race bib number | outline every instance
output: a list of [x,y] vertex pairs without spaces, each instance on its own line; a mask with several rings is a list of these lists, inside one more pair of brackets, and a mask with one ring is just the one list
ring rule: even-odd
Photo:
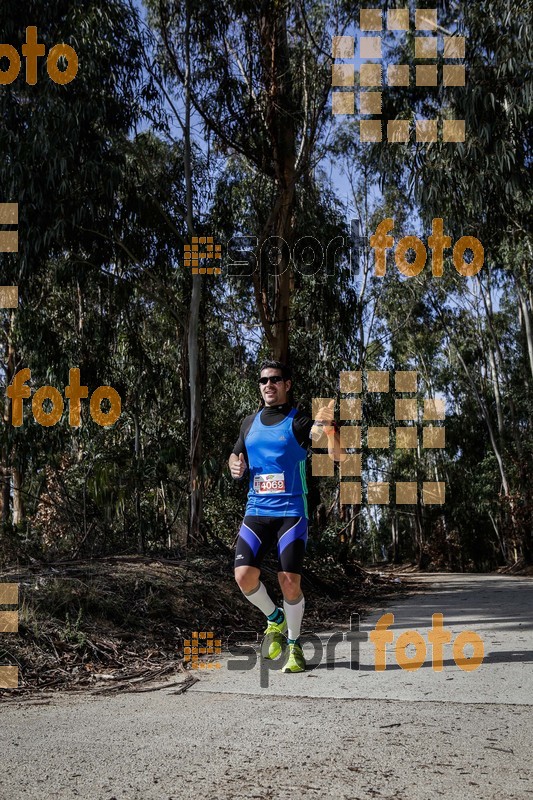
[[263,495],[281,493],[285,492],[285,486],[284,473],[277,473],[273,474],[259,474],[254,476],[254,491],[258,494]]

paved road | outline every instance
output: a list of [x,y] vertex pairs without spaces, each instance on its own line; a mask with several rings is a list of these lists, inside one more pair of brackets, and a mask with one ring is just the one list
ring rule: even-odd
[[[394,643],[387,645],[386,671],[374,670],[374,646],[370,640],[360,642],[359,669],[350,669],[353,658],[349,642],[341,642],[330,656],[314,669],[298,676],[263,670],[263,688],[259,660],[248,670],[241,669],[246,658],[253,665],[254,656],[222,656],[222,668],[197,671],[201,681],[183,696],[169,694],[173,690],[108,697],[56,695],[49,705],[30,705],[29,701],[4,704],[1,709],[0,744],[5,764],[0,773],[0,798],[111,800],[179,800],[186,798],[290,800],[327,797],[350,800],[432,800],[440,797],[482,800],[533,800],[533,578],[468,575],[424,576],[428,591],[379,610],[361,622],[363,638],[386,611],[394,613]],[[415,671],[402,670],[397,664],[394,645],[403,631],[414,628],[426,642],[432,614],[441,612],[454,640],[464,629],[476,632],[484,642],[484,660],[476,670],[465,671],[455,664],[451,645],[444,645],[443,671],[433,671],[429,645],[424,664]],[[473,652],[468,645],[461,656],[465,667]],[[330,634],[320,636],[324,648]],[[405,656],[415,655],[411,644]]]

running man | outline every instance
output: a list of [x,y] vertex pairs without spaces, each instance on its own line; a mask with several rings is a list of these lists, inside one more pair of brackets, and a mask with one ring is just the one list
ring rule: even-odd
[[[235,556],[235,580],[248,600],[267,616],[263,654],[265,658],[275,659],[280,655],[285,633],[289,647],[289,655],[282,672],[303,672],[306,665],[299,638],[304,610],[304,597],[301,590],[301,574],[307,539],[307,489],[305,471],[307,451],[311,444],[311,430],[316,422],[294,408],[287,398],[292,385],[290,368],[277,361],[266,361],[261,365],[259,382],[264,408],[246,417],[241,425],[239,437],[229,458],[229,467],[233,479],[241,479],[249,469],[249,490],[245,516],[238,537]],[[283,608],[276,606],[260,579],[260,567],[264,557],[276,543],[278,558],[278,578],[283,597]],[[315,418],[327,437],[329,457],[338,461],[340,456],[339,433],[334,422],[333,402],[320,409]]]

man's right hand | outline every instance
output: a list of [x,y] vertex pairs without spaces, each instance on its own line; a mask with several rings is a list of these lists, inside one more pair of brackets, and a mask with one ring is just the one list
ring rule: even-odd
[[231,461],[230,464],[230,471],[232,478],[236,479],[240,479],[244,474],[247,468],[243,453],[240,453],[237,459],[236,455]]

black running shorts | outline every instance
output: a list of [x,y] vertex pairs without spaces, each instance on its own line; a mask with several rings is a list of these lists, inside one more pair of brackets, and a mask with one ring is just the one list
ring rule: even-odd
[[307,517],[251,516],[246,515],[240,529],[235,551],[235,567],[246,566],[260,567],[264,557],[276,543],[278,560],[278,571],[290,572],[301,574],[307,539]]

